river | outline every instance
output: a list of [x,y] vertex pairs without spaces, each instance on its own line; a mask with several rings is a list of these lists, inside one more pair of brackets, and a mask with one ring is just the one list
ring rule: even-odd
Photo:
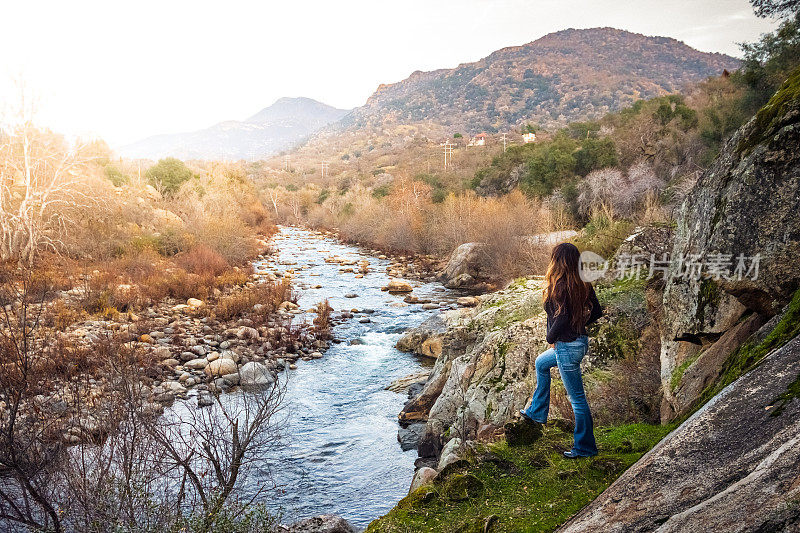
[[[276,254],[268,263],[279,272],[292,268],[301,309],[307,309],[327,298],[335,311],[355,309],[374,311],[361,313],[334,328],[334,336],[343,342],[331,345],[322,359],[298,362],[298,368],[281,373],[287,385],[285,401],[288,419],[283,448],[264,460],[263,468],[269,468],[274,481],[283,488],[278,495],[269,496],[269,507],[282,512],[284,523],[325,513],[338,514],[360,528],[389,510],[407,493],[414,470],[416,451],[402,451],[397,440],[398,414],[407,398],[405,394],[384,390],[393,381],[431,365],[413,354],[401,353],[393,347],[403,331],[420,323],[437,311],[401,303],[404,297],[380,291],[390,280],[386,272],[389,260],[379,259],[365,251],[303,229],[283,226],[273,240]],[[411,281],[415,295],[449,304],[457,296],[436,283],[418,283]],[[340,273],[340,264],[323,261],[331,255],[370,261],[370,272],[361,279],[352,273]],[[257,476],[249,478],[250,490],[260,482]],[[345,298],[346,294],[357,294],[356,298]],[[267,266],[256,263],[256,268]]]

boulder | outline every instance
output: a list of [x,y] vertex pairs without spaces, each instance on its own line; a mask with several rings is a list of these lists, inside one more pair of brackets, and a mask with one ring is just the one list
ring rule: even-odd
[[460,245],[452,252],[444,269],[441,274],[442,281],[449,288],[461,288],[471,286],[479,280],[491,278],[491,270],[488,264],[487,247],[485,243],[472,242]]
[[442,471],[448,465],[460,459],[462,443],[462,439],[455,437],[447,442],[443,448],[440,456],[437,468],[438,471]]
[[237,364],[231,359],[223,357],[211,362],[204,368],[206,375],[216,377],[222,376],[228,374],[237,373]]
[[677,369],[671,380],[673,402],[675,411],[679,416],[689,412],[706,387],[716,382],[719,378],[726,359],[747,339],[763,325],[765,321],[762,315],[755,313],[727,331],[715,342],[702,351],[696,359],[685,370]]
[[386,290],[391,293],[407,293],[412,292],[413,288],[408,282],[401,280],[396,279],[392,279],[386,287]]
[[277,527],[278,533],[356,533],[357,530],[344,519],[335,515],[321,515],[316,517],[305,519],[288,526],[281,525]]
[[190,308],[196,308],[200,307],[204,305],[203,301],[196,298],[189,298],[186,303]]
[[800,336],[795,338],[766,357],[761,364],[726,388],[674,431],[618,478],[609,488],[562,527],[561,531],[572,533],[610,532],[779,531],[800,531],[800,507],[795,504],[800,498]]
[[446,330],[446,325],[441,315],[436,315],[428,319],[418,326],[407,331],[403,335],[396,343],[396,348],[400,351],[421,354],[423,344],[433,336],[442,335]]
[[196,370],[204,369],[209,363],[208,359],[202,358],[196,358],[198,359],[193,359],[185,363],[184,362],[184,367],[189,369]]
[[458,309],[444,313],[441,354],[436,360],[431,375],[421,392],[404,406],[400,414],[400,421],[426,421],[426,430],[420,442],[418,451],[421,456],[436,455],[441,448],[444,432],[451,427],[462,428],[467,439],[474,439],[480,426],[491,424],[501,427],[529,402],[535,382],[534,359],[547,345],[545,339],[545,318],[541,303],[541,282],[536,280],[517,281],[498,292],[483,297],[479,307]]
[[415,491],[424,485],[432,483],[438,474],[437,470],[429,467],[420,467],[415,473],[413,477],[409,491],[409,494]]
[[432,337],[425,340],[422,344],[419,353],[424,356],[433,358],[437,358],[441,355],[442,351],[442,337]]
[[239,370],[240,377],[239,384],[243,386],[262,386],[270,384],[274,382],[275,378],[266,366],[260,363],[254,362],[248,362],[242,366]]
[[398,441],[400,444],[402,450],[405,451],[416,449],[425,429],[425,424],[421,423],[414,423],[404,427],[400,427],[398,430]]
[[[672,419],[680,408],[669,386],[675,369],[698,354],[702,348],[735,326],[746,312],[754,311],[769,319],[784,306],[800,283],[800,269],[795,268],[800,252],[800,152],[796,148],[800,143],[800,99],[795,88],[800,81],[800,71],[796,71],[772,99],[755,117],[732,136],[711,168],[702,175],[683,203],[678,218],[672,255],[673,261],[664,292],[664,316],[662,332],[661,371],[665,400],[662,409],[662,420]],[[706,268],[701,277],[681,275],[687,268],[675,259],[687,257],[698,259],[700,264],[721,266],[717,271]],[[740,265],[742,276],[735,275]]]
[[542,425],[523,417],[515,421],[509,422],[504,425],[504,430],[506,441],[509,446],[529,445],[532,444],[542,436]]
[[466,296],[457,298],[457,305],[464,307],[474,307],[478,305],[480,301],[477,297],[471,296]]

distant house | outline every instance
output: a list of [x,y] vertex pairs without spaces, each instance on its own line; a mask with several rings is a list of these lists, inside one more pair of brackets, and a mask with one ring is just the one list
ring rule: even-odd
[[536,137],[535,133],[531,132],[527,133],[525,133],[522,135],[524,143],[526,144],[528,143],[532,143],[536,141]]
[[484,146],[486,141],[486,132],[475,135],[472,139],[471,139],[468,145],[469,146]]

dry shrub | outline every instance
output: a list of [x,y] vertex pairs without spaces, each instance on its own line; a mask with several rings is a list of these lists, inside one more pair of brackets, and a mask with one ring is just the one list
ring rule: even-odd
[[328,299],[327,299],[318,303],[315,308],[316,316],[313,320],[314,330],[318,338],[323,339],[327,339],[331,337],[331,314],[333,310],[329,303]]
[[588,217],[599,210],[605,213],[608,218],[613,218],[616,213],[629,218],[642,208],[647,198],[658,194],[665,186],[664,181],[658,177],[650,165],[644,161],[639,161],[628,169],[627,174],[612,168],[599,169],[591,172],[579,186],[580,192],[577,200],[581,214]]
[[53,327],[58,331],[63,331],[69,326],[82,320],[87,316],[84,310],[65,304],[63,300],[56,300],[51,307],[49,316],[50,320],[46,325]]
[[231,264],[241,264],[253,258],[258,252],[254,230],[239,219],[225,217],[218,219],[211,219],[203,222],[194,229],[196,242],[204,243]]
[[222,289],[232,287],[245,285],[250,280],[248,273],[245,269],[236,268],[225,271],[214,280],[215,287]]
[[568,420],[574,422],[575,419],[570,400],[562,381],[560,379],[551,381],[551,408],[554,414]]
[[275,282],[265,282],[246,288],[227,296],[222,297],[214,308],[206,310],[219,319],[228,320],[245,317],[252,319],[255,323],[264,323],[278,308],[285,301],[296,301],[297,297],[292,288],[289,280],[282,279]]
[[205,244],[201,244],[195,246],[188,251],[177,255],[175,259],[179,266],[188,272],[202,276],[209,276],[216,277],[228,270],[231,266],[226,259],[212,248]]
[[154,275],[160,270],[159,266],[162,261],[162,257],[151,247],[145,247],[137,249],[130,247],[123,256],[116,261],[114,267],[122,274],[126,275],[131,281],[140,281],[148,278]]
[[660,340],[656,328],[648,327],[643,332],[638,353],[614,362],[609,369],[610,379],[602,382],[588,394],[598,424],[605,425],[638,422],[659,423],[660,419],[661,390],[660,361]]
[[159,301],[168,297],[183,300],[194,298],[203,299],[207,298],[214,283],[214,278],[191,273],[179,268],[171,268],[163,274],[157,274],[144,281],[141,285],[146,296],[153,301]]

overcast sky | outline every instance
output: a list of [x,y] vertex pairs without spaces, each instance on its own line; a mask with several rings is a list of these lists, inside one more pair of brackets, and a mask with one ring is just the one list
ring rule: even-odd
[[227,119],[244,119],[283,96],[307,96],[341,108],[360,106],[379,84],[399,81],[415,70],[445,68],[480,59],[498,48],[526,43],[559,29],[609,26],[640,33],[673,37],[703,51],[739,54],[737,42],[750,41],[775,27],[775,22],[755,18],[747,0],[449,0],[202,1],[140,0],[136,1],[30,0],[0,0],[0,95],[6,105],[14,94],[10,80],[21,76],[38,98],[38,122],[69,135],[96,135],[117,146],[154,134],[193,130]]

